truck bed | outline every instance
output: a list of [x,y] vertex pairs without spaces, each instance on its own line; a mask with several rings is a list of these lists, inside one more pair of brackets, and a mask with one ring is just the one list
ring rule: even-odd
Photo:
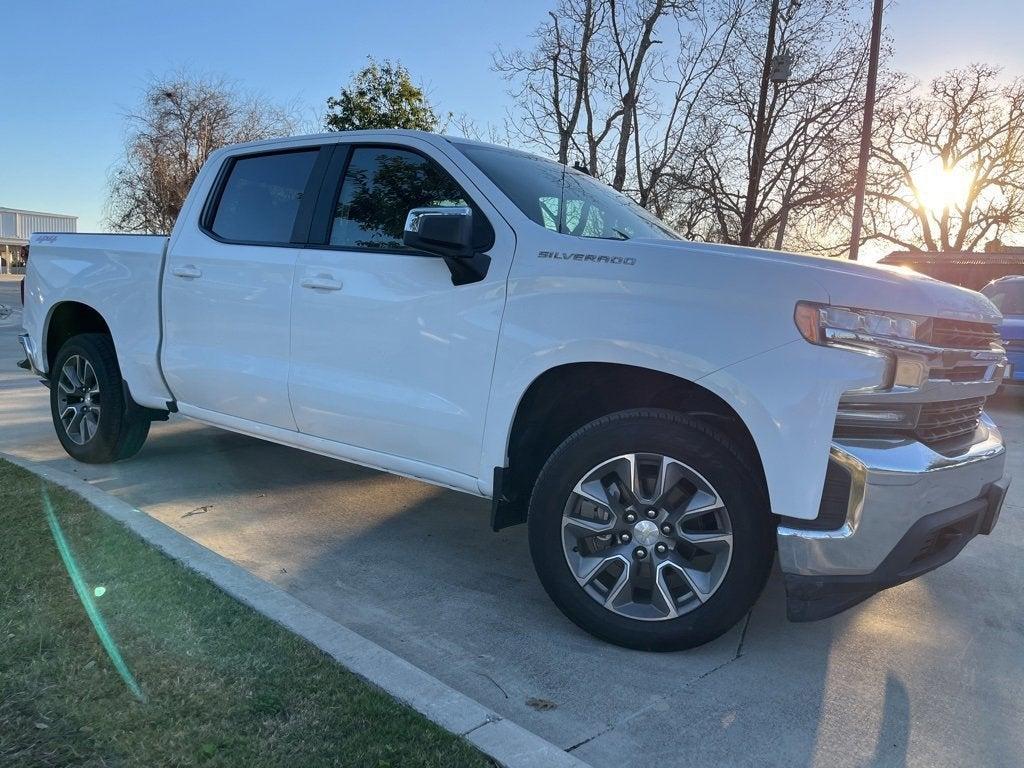
[[102,316],[114,339],[123,376],[137,404],[162,409],[171,397],[160,374],[158,355],[161,336],[160,287],[168,237],[161,235],[134,235],[34,233],[31,239],[23,325],[36,345],[29,352],[33,365],[40,371],[48,374],[50,362],[58,350],[49,348],[50,344],[42,330],[49,327],[51,335],[59,329],[59,324],[48,323],[48,315],[68,310],[67,303],[80,303],[93,308],[101,308]]

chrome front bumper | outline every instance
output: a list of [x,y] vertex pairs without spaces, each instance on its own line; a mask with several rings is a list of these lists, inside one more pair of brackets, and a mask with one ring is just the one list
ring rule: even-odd
[[915,440],[835,440],[831,457],[851,474],[846,523],[836,530],[824,531],[782,526],[778,528],[779,559],[786,579],[790,617],[798,621],[820,618],[837,613],[884,588],[898,584],[952,559],[976,533],[988,533],[998,514],[1007,483],[1002,480],[1006,453],[999,430],[987,416],[983,416],[977,442],[955,457],[942,454]]

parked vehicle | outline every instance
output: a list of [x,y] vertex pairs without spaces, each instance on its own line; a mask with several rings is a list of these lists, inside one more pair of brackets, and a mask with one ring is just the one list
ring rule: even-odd
[[1008,364],[1004,379],[1004,384],[1024,382],[1024,276],[1006,276],[992,281],[982,289],[982,293],[989,298],[1000,311],[1003,319],[999,328],[1000,338],[1008,357]]
[[824,618],[952,559],[975,534],[992,532],[1005,492],[1003,441],[983,407],[1002,380],[1006,359],[998,338],[999,311],[977,293],[895,270],[785,253],[683,241],[652,215],[596,180],[562,165],[505,148],[424,133],[377,131],[274,140],[221,149],[203,167],[169,236],[36,234],[32,239],[22,340],[30,367],[50,386],[54,427],[65,450],[81,462],[112,462],[139,451],[152,422],[174,412],[219,427],[491,498],[494,529],[525,522],[537,573],[551,598],[578,625],[616,644],[658,650],[690,647],[718,637],[746,614],[757,599],[778,549],[792,620]]

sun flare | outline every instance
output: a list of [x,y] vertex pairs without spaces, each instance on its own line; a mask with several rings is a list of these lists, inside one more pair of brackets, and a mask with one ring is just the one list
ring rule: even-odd
[[940,212],[947,207],[953,209],[964,204],[971,184],[970,174],[961,165],[946,169],[940,159],[936,159],[914,172],[913,176],[920,202],[931,212]]

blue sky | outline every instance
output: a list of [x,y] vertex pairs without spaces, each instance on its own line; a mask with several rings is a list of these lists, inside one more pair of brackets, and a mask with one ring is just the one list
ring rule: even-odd
[[[369,56],[400,59],[426,86],[433,101],[444,110],[468,114],[480,123],[502,121],[509,102],[504,81],[491,70],[492,52],[500,45],[507,48],[528,45],[530,33],[554,4],[553,0],[479,0],[463,2],[408,0],[349,0],[345,2],[246,2],[177,0],[173,3],[42,0],[4,4],[5,42],[0,51],[0,205],[77,214],[81,231],[101,230],[108,171],[122,149],[123,115],[135,106],[148,79],[182,67],[227,76],[275,101],[300,103],[312,122],[326,101]],[[1024,49],[1019,42],[1024,14],[1017,0],[900,0],[888,11],[887,24],[896,49],[895,66],[923,79],[950,67],[979,60],[1002,65],[1008,75],[1024,74]]]

